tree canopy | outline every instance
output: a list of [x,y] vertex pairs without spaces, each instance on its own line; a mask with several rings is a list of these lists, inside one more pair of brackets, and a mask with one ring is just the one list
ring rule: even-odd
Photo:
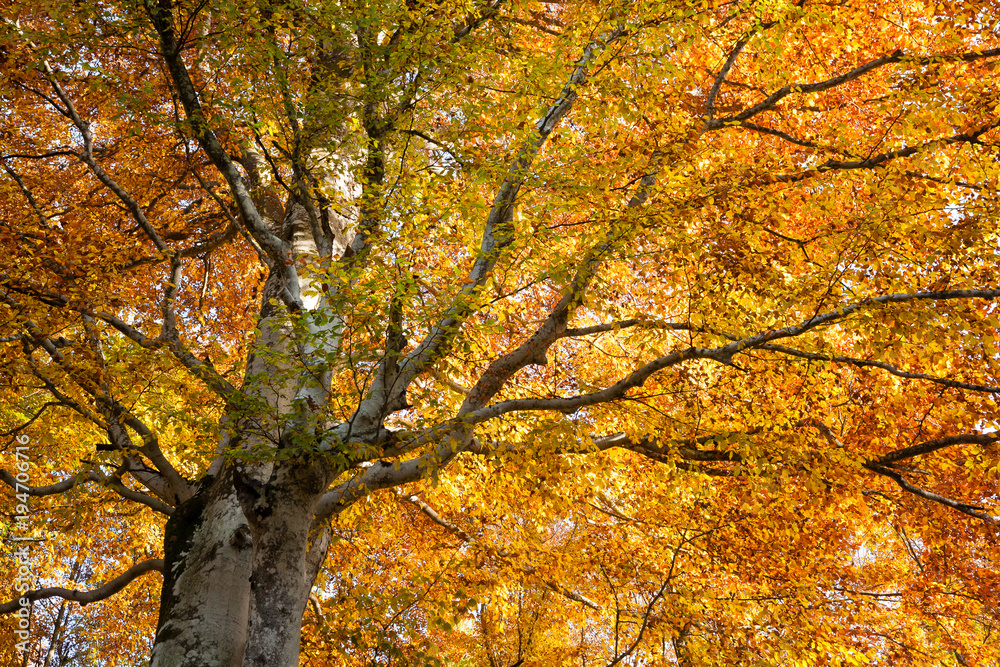
[[13,0],[0,9],[0,482],[4,500],[0,659],[10,665],[469,665],[985,665],[1000,662],[1000,410],[1000,77],[998,1],[916,0],[245,0]]

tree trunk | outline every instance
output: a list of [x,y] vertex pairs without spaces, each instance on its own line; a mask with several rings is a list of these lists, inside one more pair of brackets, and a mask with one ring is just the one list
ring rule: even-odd
[[329,535],[325,532],[316,539],[311,535],[315,508],[323,488],[322,482],[325,478],[319,465],[293,461],[292,465],[279,468],[263,494],[244,504],[251,516],[250,525],[253,541],[249,634],[244,665],[298,665],[298,658],[302,618],[317,571],[316,564],[321,563],[329,544]]
[[[277,438],[277,429],[263,415],[265,405],[275,416],[288,407],[287,393],[263,380],[278,374],[280,369],[269,361],[268,348],[281,349],[283,330],[268,305],[269,295],[276,291],[276,279],[272,276],[264,286],[263,315],[254,351],[248,360],[243,392],[249,402],[256,401],[260,416],[252,427],[244,412],[253,408],[249,405],[232,407],[220,423],[221,440],[218,455],[195,496],[179,507],[169,519],[165,536],[165,567],[159,619],[151,663],[152,667],[239,667],[244,661],[250,622],[252,590],[254,567],[261,559],[255,553],[256,543],[237,489],[237,481],[244,488],[263,487],[270,474],[270,465],[236,464],[229,456],[240,449],[268,447],[269,441]],[[294,663],[272,661],[273,666]]]
[[250,576],[253,553],[249,529],[235,492],[232,471],[227,469],[214,478],[207,478],[200,491],[176,510],[167,523],[165,542],[165,566],[158,625],[151,663],[152,667],[237,667],[242,665],[247,633],[250,605]]
[[[306,453],[276,460],[271,454],[286,447],[314,453],[313,447],[285,441],[295,416],[295,393],[314,378],[298,366],[297,350],[290,349],[291,332],[282,312],[271,301],[280,292],[282,276],[274,271],[264,285],[261,307],[261,321],[248,362],[239,404],[230,405],[220,425],[221,439],[216,459],[194,497],[176,509],[166,525],[164,583],[151,667],[235,667],[240,666],[281,667],[298,665],[302,615],[330,542],[330,531],[315,526],[316,505],[337,472],[324,457]],[[290,241],[298,258],[317,254],[303,207],[290,200],[278,233]],[[339,245],[347,221],[334,220]]]
[[[252,492],[242,490],[243,484],[234,484],[234,469],[229,468],[207,484],[197,495],[178,509],[168,522],[165,571],[158,628],[151,663],[153,667],[267,666],[276,667],[297,665],[302,617],[314,581],[330,542],[330,533],[325,530],[313,531],[313,516],[319,493],[305,487],[300,477],[269,487],[260,497],[251,500]],[[240,486],[244,502],[252,502],[254,518],[249,523],[237,497],[236,486]]]

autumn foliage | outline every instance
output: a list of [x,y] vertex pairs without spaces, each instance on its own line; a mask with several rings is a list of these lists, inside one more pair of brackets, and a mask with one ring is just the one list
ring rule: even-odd
[[[1,446],[0,663],[15,665],[126,665],[170,663],[170,641],[187,641],[178,622],[200,604],[181,591],[199,544],[223,518],[241,587],[247,665],[396,665],[991,665],[1000,663],[1000,409],[1000,39],[996,0],[486,1],[137,0],[85,2],[11,0],[0,9],[0,439]],[[17,549],[31,536],[31,639],[17,653]],[[29,481],[18,486],[17,437],[28,440]]]

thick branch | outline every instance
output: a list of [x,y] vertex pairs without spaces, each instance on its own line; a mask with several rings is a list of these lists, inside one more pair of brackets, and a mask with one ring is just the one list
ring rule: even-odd
[[194,491],[191,484],[178,472],[163,454],[156,434],[142,422],[124,410],[122,405],[114,404],[123,423],[136,432],[142,440],[143,444],[137,449],[149,459],[158,473],[162,475],[174,497],[167,499],[180,504],[192,496]]
[[881,475],[888,477],[894,481],[903,489],[915,495],[951,508],[968,515],[995,524],[1000,523],[1000,517],[988,514],[981,507],[953,500],[918,487],[909,482],[898,472],[889,468],[873,463],[865,464],[866,468]]
[[95,478],[103,485],[113,490],[126,499],[146,506],[164,515],[169,516],[173,513],[174,508],[159,499],[129,488],[125,486],[120,477],[116,475],[112,475],[102,478],[91,473],[91,479]]
[[759,33],[763,32],[777,23],[776,20],[765,24],[759,24],[748,34],[738,41],[728,55],[710,90],[706,103],[706,120],[710,122],[714,115],[715,109],[715,103],[721,87],[740,54],[752,38]]
[[13,475],[4,469],[0,469],[0,481],[8,485],[17,493],[23,493],[33,497],[41,497],[60,494],[68,491],[81,482],[92,481],[97,482],[113,490],[125,499],[145,505],[156,511],[168,516],[173,513],[173,507],[158,499],[143,493],[127,488],[117,476],[104,477],[93,471],[69,477],[50,485],[44,486],[29,486],[18,483]]
[[0,469],[0,480],[15,490],[16,493],[25,493],[30,496],[37,497],[41,497],[63,493],[71,489],[78,483],[89,477],[72,476],[47,486],[29,486],[23,485],[16,481],[15,477],[5,469]]
[[367,494],[376,491],[395,487],[422,479],[430,469],[442,467],[452,460],[458,453],[464,451],[474,442],[471,425],[456,421],[448,421],[427,430],[397,447],[399,452],[412,451],[422,446],[433,444],[433,448],[417,458],[401,462],[378,461],[366,468],[359,474],[326,492],[317,506],[314,523],[319,523],[342,511]]
[[[544,321],[530,337],[516,349],[494,361],[471,389],[459,412],[464,415],[485,405],[517,371],[529,364],[547,365],[547,351],[556,340],[567,335],[566,325],[573,310],[583,297],[603,259],[615,246],[618,235],[626,233],[612,225],[606,237],[591,248],[579,265],[573,279],[562,297]],[[649,191],[657,179],[655,170],[642,178],[626,206],[631,209],[641,206],[647,199]],[[674,325],[664,324],[668,328]]]
[[492,0],[494,1],[485,3],[484,7],[476,13],[471,14],[467,17],[465,22],[455,27],[451,42],[456,43],[465,37],[478,27],[498,14],[500,6],[504,0]]
[[179,255],[173,255],[170,260],[170,277],[165,289],[162,304],[163,323],[160,338],[167,341],[179,341],[179,336],[176,327],[175,304],[183,273],[183,264]]
[[929,453],[959,444],[976,444],[984,447],[995,444],[1000,440],[1000,432],[994,432],[989,434],[976,434],[972,433],[947,436],[931,440],[885,454],[871,463],[875,465],[886,465],[917,456]]
[[661,357],[648,363],[611,386],[594,392],[565,398],[531,398],[506,400],[468,413],[462,417],[473,423],[480,423],[512,412],[550,410],[572,413],[589,406],[621,399],[629,390],[642,386],[654,373],[682,362],[697,359],[709,359],[726,364],[731,364],[731,354],[726,354],[724,348],[708,349],[690,347]]
[[[133,566],[117,577],[97,588],[89,591],[79,591],[56,587],[43,588],[26,592],[21,598],[26,598],[31,601],[53,597],[60,597],[67,600],[78,602],[83,605],[106,599],[123,589],[136,578],[146,573],[154,571],[163,573],[164,559],[152,559],[144,561]],[[0,614],[7,614],[15,612],[21,607],[20,599],[16,598],[0,605]]]

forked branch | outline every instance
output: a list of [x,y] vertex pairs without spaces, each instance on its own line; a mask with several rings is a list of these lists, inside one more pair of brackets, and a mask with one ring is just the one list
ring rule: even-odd
[[624,28],[618,28],[596,39],[587,45],[558,97],[537,121],[533,132],[523,143],[509,167],[507,175],[498,190],[486,219],[480,250],[466,281],[454,304],[414,351],[408,355],[402,365],[401,376],[404,386],[438,360],[446,351],[450,342],[457,334],[461,324],[473,310],[474,295],[483,287],[500,257],[500,253],[513,239],[512,219],[518,194],[537,156],[554,129],[570,110],[578,96],[578,91],[586,82],[591,65],[606,47],[626,34]]
[[942,54],[927,56],[913,56],[905,54],[901,49],[890,54],[865,63],[848,72],[823,81],[808,83],[789,83],[756,104],[733,116],[711,120],[707,125],[708,129],[715,129],[729,124],[740,123],[771,109],[781,100],[794,93],[807,94],[825,91],[859,78],[887,65],[897,63],[911,63],[915,65],[922,65],[949,60],[968,62],[1000,56],[1000,48],[954,55]]
[[288,244],[271,232],[256,206],[235,164],[209,124],[197,91],[182,58],[182,45],[178,40],[174,25],[174,5],[172,0],[146,0],[145,7],[160,40],[160,53],[166,63],[175,90],[184,108],[186,119],[195,137],[215,166],[224,177],[235,199],[247,230],[264,251],[275,267],[282,272],[284,283],[280,295],[286,306],[295,313],[303,310],[298,274]]
[[89,471],[84,474],[71,476],[52,484],[44,486],[29,486],[19,483],[11,473],[4,469],[0,469],[0,481],[8,485],[17,493],[23,493],[33,497],[41,497],[61,494],[70,490],[82,482],[93,481],[112,489],[121,497],[134,502],[145,505],[156,511],[168,516],[174,512],[172,507],[159,499],[141,492],[130,489],[124,485],[119,474],[112,475],[105,477],[94,471]]

